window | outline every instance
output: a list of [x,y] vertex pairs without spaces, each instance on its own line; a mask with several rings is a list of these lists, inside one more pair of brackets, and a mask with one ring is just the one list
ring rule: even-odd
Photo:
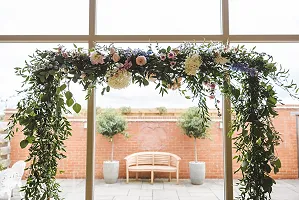
[[299,11],[298,13],[299,1],[297,0],[233,0],[229,0],[230,26],[230,34],[242,34],[249,35],[268,34],[272,35],[279,34],[299,34]]
[[220,0],[187,0],[183,1],[179,0],[153,0],[149,1],[131,0],[122,1],[98,0],[97,19],[97,34],[102,35],[185,35],[200,35],[210,34],[214,35],[221,34]]
[[36,0],[10,0],[8,1],[2,1],[0,7],[0,35],[68,35],[80,35],[88,34],[88,0],[42,0],[44,1]]

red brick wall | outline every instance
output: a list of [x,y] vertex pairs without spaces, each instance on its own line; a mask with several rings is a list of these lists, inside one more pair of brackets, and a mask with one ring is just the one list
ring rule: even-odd
[[[128,131],[130,135],[130,139],[125,139],[120,135],[115,138],[115,155],[114,159],[120,161],[120,177],[125,177],[125,166],[124,157],[132,153],[143,151],[159,151],[170,152],[176,154],[182,158],[180,165],[180,178],[188,178],[188,162],[194,160],[193,140],[184,135],[174,121],[163,121],[130,121]],[[280,173],[274,177],[279,178],[298,178],[297,155],[296,124],[296,117],[290,113],[299,110],[295,108],[285,108],[281,107],[279,110],[279,116],[274,121],[275,127],[281,134],[284,142],[277,148],[277,152],[282,162],[282,168]],[[83,121],[72,121],[73,135],[65,143],[67,147],[67,158],[59,163],[59,170],[63,170],[64,174],[59,174],[58,177],[69,178],[85,178],[86,156],[86,129]],[[219,122],[214,122],[212,126],[211,133],[212,140],[206,139],[197,141],[199,161],[206,161],[206,178],[223,178],[223,156],[222,133]],[[102,178],[102,162],[110,158],[111,146],[107,139],[98,134],[96,135],[96,178]],[[21,133],[17,133],[11,142],[12,150],[11,154],[12,164],[18,160],[26,158],[27,151],[19,148],[19,142],[23,137]],[[140,176],[148,177],[150,174],[144,174]],[[158,177],[165,176],[165,174],[158,174]],[[236,170],[238,165],[234,163],[234,167]],[[241,175],[239,173],[236,177]]]

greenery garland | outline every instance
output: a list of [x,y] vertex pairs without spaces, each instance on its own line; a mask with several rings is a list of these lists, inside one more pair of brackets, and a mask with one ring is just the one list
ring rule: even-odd
[[[218,43],[199,44],[185,43],[176,48],[161,48],[158,44],[154,51],[150,45],[148,50],[116,48],[112,45],[108,46],[98,46],[88,51],[76,46],[74,50],[68,51],[61,46],[51,51],[43,51],[37,50],[25,67],[16,69],[16,73],[24,78],[23,92],[27,95],[17,104],[18,112],[12,116],[8,136],[13,137],[18,122],[22,127],[22,131],[25,137],[20,145],[23,149],[30,143],[28,162],[32,163],[28,169],[30,174],[24,187],[25,199],[39,200],[52,198],[59,199],[59,185],[55,182],[58,160],[64,158],[64,142],[71,134],[71,127],[64,114],[69,112],[67,107],[72,107],[74,111],[78,113],[82,107],[74,99],[72,93],[68,90],[70,82],[78,82],[88,91],[97,86],[102,88],[102,94],[109,92],[111,88],[120,89],[127,87],[131,82],[144,86],[148,85],[150,80],[156,83],[156,87],[163,96],[170,89],[178,89],[186,98],[196,100],[204,117],[202,123],[206,124],[210,119],[206,99],[209,98],[214,99],[216,107],[220,113],[218,106],[219,101],[215,97],[216,86],[225,95],[229,96],[233,105],[233,110],[236,114],[232,124],[231,136],[236,132],[234,143],[238,154],[235,158],[240,164],[238,171],[241,171],[243,176],[239,182],[241,192],[240,199],[250,199],[259,200],[271,198],[272,187],[275,182],[270,176],[270,172],[278,173],[281,163],[275,153],[275,147],[281,140],[279,133],[273,127],[271,119],[277,115],[275,108],[278,98],[272,84],[277,85],[288,91],[290,95],[298,99],[298,90],[297,85],[287,81],[288,71],[278,69],[271,56],[251,50],[247,50],[242,46],[231,48]],[[230,83],[226,82],[227,78],[231,79]]]

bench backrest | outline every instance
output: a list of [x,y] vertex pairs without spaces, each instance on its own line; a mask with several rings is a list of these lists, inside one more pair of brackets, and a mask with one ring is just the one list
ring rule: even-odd
[[126,157],[125,158],[127,166],[131,166],[148,165],[158,165],[173,166],[177,166],[178,162],[182,159],[178,156],[174,154],[165,152],[138,152],[140,153],[135,153],[130,155]]

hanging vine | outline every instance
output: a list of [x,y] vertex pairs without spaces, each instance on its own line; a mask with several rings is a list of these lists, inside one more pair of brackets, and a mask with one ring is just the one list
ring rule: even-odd
[[[273,84],[276,84],[286,90],[293,97],[299,99],[297,85],[285,78],[289,72],[277,68],[271,56],[251,50],[247,50],[243,47],[229,48],[220,44],[211,43],[199,45],[189,43],[185,43],[176,48],[161,48],[158,44],[153,50],[150,45],[148,50],[116,48],[112,45],[108,46],[97,46],[89,51],[76,47],[73,51],[68,51],[61,46],[51,51],[43,51],[37,50],[25,67],[16,69],[16,73],[24,78],[23,92],[25,96],[17,105],[18,112],[11,116],[9,131],[9,137],[13,137],[19,122],[21,126],[24,137],[20,144],[23,149],[29,145],[29,155],[27,160],[30,164],[27,182],[23,189],[25,193],[25,199],[39,200],[52,198],[59,199],[59,185],[55,180],[57,170],[58,160],[65,158],[65,149],[64,142],[71,134],[71,127],[64,114],[70,112],[68,106],[78,113],[82,108],[75,100],[69,88],[70,82],[80,83],[87,92],[96,86],[102,88],[102,95],[112,89],[121,89],[127,87],[132,82],[141,86],[147,86],[150,81],[154,82],[159,93],[163,95],[170,89],[178,89],[182,95],[189,99],[197,100],[204,118],[203,123],[210,120],[206,99],[214,99],[219,114],[218,101],[215,95],[216,88],[231,99],[236,116],[233,121],[230,133],[233,138],[237,153],[236,159],[240,164],[238,171],[242,172],[242,177],[239,182],[241,193],[239,199],[246,199],[262,200],[271,198],[272,187],[275,182],[270,176],[271,172],[277,173],[281,167],[281,163],[275,152],[275,148],[281,141],[280,135],[273,127],[272,120],[277,114],[275,107],[278,100]],[[232,79],[230,83],[223,81],[228,78]]]

